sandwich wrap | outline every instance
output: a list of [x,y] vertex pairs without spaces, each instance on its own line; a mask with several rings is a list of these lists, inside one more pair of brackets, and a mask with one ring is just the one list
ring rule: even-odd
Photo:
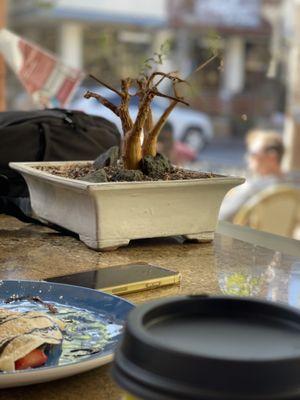
[[39,312],[20,312],[4,309],[0,309],[0,371],[15,371],[15,362],[24,357],[34,350],[45,344],[54,345],[61,345],[63,338],[62,330],[64,329],[64,325],[62,321],[45,313]]

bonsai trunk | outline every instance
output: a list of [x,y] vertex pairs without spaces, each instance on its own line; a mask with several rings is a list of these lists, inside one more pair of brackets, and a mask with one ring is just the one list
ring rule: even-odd
[[145,122],[149,115],[150,105],[154,95],[153,93],[147,93],[144,97],[134,124],[130,131],[126,132],[123,145],[123,161],[125,169],[139,169],[141,158],[142,160],[142,152],[141,135]]
[[124,168],[130,170],[135,170],[139,169],[140,162],[142,158],[141,134],[141,130],[134,132],[131,131],[127,132],[124,139],[123,146],[123,158]]
[[162,115],[154,127],[148,134],[145,138],[144,140],[142,152],[144,157],[148,155],[155,157],[157,153],[157,141],[162,128],[166,122],[168,117],[177,104],[177,101],[173,100],[168,107]]

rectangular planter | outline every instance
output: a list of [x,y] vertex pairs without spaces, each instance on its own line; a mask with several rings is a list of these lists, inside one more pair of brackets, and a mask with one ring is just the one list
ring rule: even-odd
[[230,177],[215,177],[211,178],[174,181],[159,181],[107,183],[93,183],[56,176],[33,167],[40,166],[62,166],[76,164],[86,165],[87,161],[81,162],[42,162],[10,163],[11,167],[22,174],[28,185],[33,210],[40,218],[63,227],[78,234],[81,240],[88,246],[97,250],[106,250],[129,244],[130,240],[134,239],[182,235],[188,239],[194,239],[198,241],[209,241],[213,239],[221,203],[226,193],[232,188],[244,182],[244,178]]

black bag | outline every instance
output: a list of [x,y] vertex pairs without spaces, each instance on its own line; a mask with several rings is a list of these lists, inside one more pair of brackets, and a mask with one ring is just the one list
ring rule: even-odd
[[120,145],[120,134],[114,124],[101,117],[88,115],[82,112],[60,109],[47,109],[32,111],[13,111],[0,113],[0,196],[2,200],[2,211],[0,206],[0,214],[7,205],[7,200],[25,198],[29,196],[26,183],[20,174],[8,167],[10,161],[61,161],[84,160],[93,160],[112,146]]
[[103,118],[86,114],[82,112],[56,109],[25,112],[6,112],[0,113],[0,175],[8,177],[1,180],[5,185],[2,189],[8,190],[7,195],[13,197],[23,197],[28,195],[27,187],[20,175],[9,168],[8,163],[12,161],[61,161],[84,160],[92,160],[111,147],[120,144],[120,135],[115,125]]

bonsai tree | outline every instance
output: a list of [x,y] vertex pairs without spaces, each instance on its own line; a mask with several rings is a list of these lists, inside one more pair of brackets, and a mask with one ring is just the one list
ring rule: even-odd
[[[168,73],[157,71],[149,73],[144,73],[137,79],[126,78],[121,80],[121,84],[119,90],[91,75],[89,75],[99,83],[118,95],[120,99],[119,105],[115,105],[106,98],[95,92],[87,91],[84,96],[86,99],[95,98],[101,104],[109,109],[120,118],[123,132],[122,151],[122,158],[124,169],[131,170],[139,170],[142,159],[147,156],[155,157],[157,153],[157,141],[160,133],[171,112],[179,102],[189,107],[189,105],[183,97],[179,96],[177,84],[188,83],[179,77],[177,72],[172,72]],[[169,104],[156,123],[154,125],[151,107],[154,97],[162,97],[170,100]],[[139,102],[138,112],[134,122],[129,112],[130,99],[135,96],[139,98]],[[171,82],[172,94],[162,92],[160,88],[164,80]],[[215,55],[208,60],[194,71],[195,72],[203,68],[217,56]],[[157,53],[157,55],[161,64],[161,55]],[[132,89],[136,89],[132,95]]]

